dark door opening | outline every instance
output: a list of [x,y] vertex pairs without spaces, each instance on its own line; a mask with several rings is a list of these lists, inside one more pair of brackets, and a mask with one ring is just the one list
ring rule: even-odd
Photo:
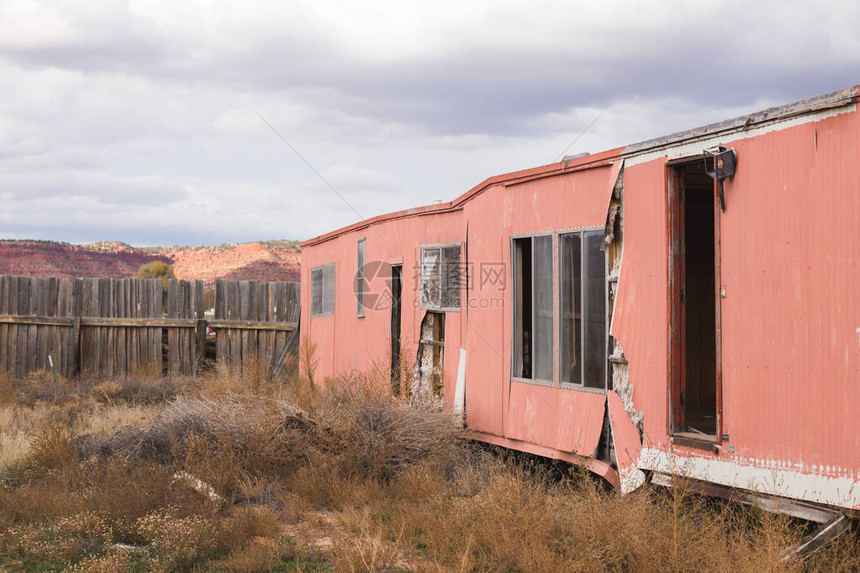
[[673,401],[673,432],[715,441],[717,430],[717,378],[716,269],[715,196],[713,180],[705,174],[703,161],[697,160],[673,168],[673,249],[677,251],[673,253],[674,312],[673,337],[675,342]]
[[391,270],[391,308],[390,329],[391,351],[390,376],[392,392],[396,395],[400,395],[402,383],[401,362],[401,327],[402,305],[402,265],[392,265]]

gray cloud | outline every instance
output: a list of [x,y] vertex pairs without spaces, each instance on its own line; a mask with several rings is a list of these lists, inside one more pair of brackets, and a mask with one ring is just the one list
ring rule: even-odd
[[257,110],[364,216],[454,197],[490,175],[550,162],[604,109],[609,109],[570,152],[598,151],[850,85],[860,77],[860,41],[854,31],[860,8],[854,4],[756,3],[601,2],[595,3],[546,2],[522,7],[496,3],[395,4],[370,2],[354,5],[322,0],[312,4],[256,3],[179,3],[139,0],[124,5],[109,2],[39,3],[9,0],[0,10],[0,234],[71,240],[119,239],[143,243],[217,242],[275,237],[309,237],[358,218],[256,115]]

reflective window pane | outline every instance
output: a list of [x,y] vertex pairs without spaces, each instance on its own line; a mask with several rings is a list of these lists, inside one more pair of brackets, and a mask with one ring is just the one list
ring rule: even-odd
[[553,381],[553,326],[554,322],[553,311],[553,259],[552,236],[539,236],[533,238],[534,278],[534,324],[535,328],[534,343],[534,378],[547,381]]
[[559,353],[560,381],[579,384],[582,380],[581,339],[582,333],[581,310],[581,238],[579,234],[560,235],[559,254],[560,314]]
[[605,268],[606,264],[605,253],[600,249],[603,237],[602,231],[585,233],[585,254],[586,282],[584,286],[585,300],[585,334],[584,365],[585,369],[584,384],[589,387],[596,388],[605,388],[605,383],[607,356],[606,341],[605,288]]

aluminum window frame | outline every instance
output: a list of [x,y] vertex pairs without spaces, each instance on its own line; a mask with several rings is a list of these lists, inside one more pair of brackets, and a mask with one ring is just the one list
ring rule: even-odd
[[357,260],[356,283],[356,297],[357,305],[356,314],[357,318],[365,318],[365,295],[367,283],[364,271],[364,267],[366,260],[366,237],[362,237],[357,240]]
[[[336,283],[336,266],[334,262],[311,268],[311,285],[310,294],[311,298],[310,313],[311,318],[330,316],[334,315],[335,309],[336,291],[335,287]],[[315,272],[320,272],[320,307],[318,311],[315,311],[313,302],[314,294],[314,281],[313,277]],[[330,284],[331,296],[331,308],[327,309],[325,304],[326,298],[325,293],[327,284]],[[326,271],[330,270],[330,281],[326,280]]]
[[[562,308],[561,298],[562,294],[561,247],[561,239],[563,235],[578,234],[580,238],[580,268],[581,284],[580,297],[584,308],[585,305],[585,269],[586,263],[585,248],[585,233],[605,231],[605,226],[583,226],[557,230],[556,235],[559,247],[556,254],[557,276],[556,286],[558,290],[557,298],[559,318],[556,332],[557,342],[557,353],[556,358],[559,387],[581,391],[602,394],[606,394],[609,387],[610,366],[608,356],[603,357],[607,363],[604,369],[603,388],[596,388],[585,385],[585,335],[586,321],[583,314],[581,322],[578,342],[581,346],[581,382],[571,382],[563,381],[561,376],[562,370],[562,351],[561,347],[563,322],[560,315]],[[604,353],[607,351],[609,342],[609,321],[606,315],[609,307],[608,293],[609,283],[608,252],[603,249],[604,267],[604,335],[603,339]]]
[[[516,248],[515,241],[521,239],[532,239],[530,253],[532,264],[532,287],[531,292],[532,328],[534,332],[535,300],[536,292],[534,286],[535,275],[534,268],[534,238],[547,236],[551,237],[551,249],[552,253],[551,262],[553,278],[556,274],[557,244],[557,231],[543,231],[533,233],[515,234],[509,236],[511,277],[511,291],[512,295],[510,319],[511,329],[511,347],[510,376],[513,381],[547,387],[556,387],[557,371],[557,361],[555,355],[557,346],[556,341],[557,306],[556,301],[555,280],[551,281],[553,289],[552,297],[553,303],[553,310],[552,314],[553,326],[551,330],[553,334],[552,343],[552,366],[553,372],[551,381],[535,377],[527,378],[515,375],[516,362],[514,358],[517,351],[516,320],[517,280],[515,274],[516,270],[514,265]],[[532,338],[532,355],[534,358],[534,343]],[[535,369],[533,365],[533,373]]]
[[440,276],[439,281],[440,287],[439,300],[442,301],[443,292],[447,291],[445,283],[445,274],[444,270],[445,264],[443,257],[444,249],[455,247],[459,249],[458,263],[462,270],[463,265],[463,243],[459,242],[441,243],[421,244],[419,254],[419,300],[420,308],[424,310],[438,312],[460,312],[462,305],[462,295],[463,283],[462,278],[464,270],[461,271],[461,280],[458,286],[460,293],[460,305],[455,307],[453,306],[431,305],[425,304],[424,295],[424,251],[430,249],[439,249]]

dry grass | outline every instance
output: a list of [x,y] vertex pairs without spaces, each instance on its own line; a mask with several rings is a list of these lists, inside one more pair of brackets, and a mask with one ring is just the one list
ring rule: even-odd
[[422,571],[851,571],[860,565],[858,535],[848,534],[804,563],[783,560],[783,552],[805,534],[799,522],[728,503],[720,503],[684,492],[646,487],[623,498],[604,488],[586,473],[463,443],[447,414],[390,396],[387,378],[376,372],[331,382],[323,391],[300,379],[274,380],[253,364],[241,372],[218,371],[198,381],[141,376],[110,380],[69,381],[41,375],[18,382],[0,375],[0,560],[7,570],[137,571],[204,570],[229,571],[401,570]]

